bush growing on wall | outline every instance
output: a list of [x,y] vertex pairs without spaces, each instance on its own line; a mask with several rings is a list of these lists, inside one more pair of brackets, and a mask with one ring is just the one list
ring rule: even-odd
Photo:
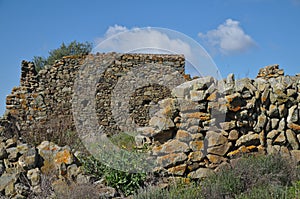
[[72,55],[85,55],[91,52],[92,48],[92,43],[88,42],[83,42],[85,43],[77,42],[76,40],[67,45],[64,43],[62,43],[60,47],[56,49],[49,51],[49,56],[46,58],[45,58],[41,56],[35,56],[33,57],[33,61],[36,67],[37,72],[38,71],[44,67],[46,65],[50,65],[54,64],[55,60],[61,59],[62,57]]

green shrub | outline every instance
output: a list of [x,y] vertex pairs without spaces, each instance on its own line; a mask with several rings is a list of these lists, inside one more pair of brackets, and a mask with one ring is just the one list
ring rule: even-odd
[[129,151],[133,151],[136,147],[135,138],[127,133],[121,132],[121,133],[113,135],[110,138],[110,140],[112,143],[120,148],[121,148],[125,149]]
[[83,43],[75,41],[72,41],[71,43],[67,45],[64,43],[62,43],[60,47],[56,49],[49,51],[49,56],[46,58],[39,56],[34,56],[33,61],[35,65],[37,71],[38,71],[44,67],[46,65],[51,65],[55,63],[55,61],[60,59],[65,56],[76,55],[85,55],[91,52],[92,48],[92,44],[88,42]]
[[142,173],[131,173],[118,170],[112,168],[102,163],[98,160],[91,156],[87,156],[89,157],[84,157],[80,158],[80,160],[86,173],[95,177],[99,179],[103,178],[104,179],[107,186],[110,186],[117,189],[117,190],[122,192],[125,196],[127,196],[134,193],[142,186],[144,181],[146,178],[146,174]]

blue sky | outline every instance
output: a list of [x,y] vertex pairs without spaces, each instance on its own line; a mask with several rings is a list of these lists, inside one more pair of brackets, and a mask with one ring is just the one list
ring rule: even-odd
[[154,0],[150,1],[134,0],[118,1],[82,0],[78,1],[60,0],[43,1],[37,0],[18,1],[14,0],[0,0],[0,56],[1,60],[0,87],[0,115],[5,111],[5,97],[10,93],[12,88],[19,85],[20,71],[20,64],[22,60],[31,60],[34,55],[47,56],[49,50],[59,47],[62,42],[68,43],[74,40],[82,42],[89,41],[94,43],[106,37],[112,31],[128,30],[138,27],[160,27],[175,30],[185,34],[200,43],[212,57],[224,78],[228,73],[233,73],[240,78],[247,76],[253,78],[262,66],[278,63],[284,69],[286,74],[293,75],[300,72],[300,0],[195,0],[185,1]]

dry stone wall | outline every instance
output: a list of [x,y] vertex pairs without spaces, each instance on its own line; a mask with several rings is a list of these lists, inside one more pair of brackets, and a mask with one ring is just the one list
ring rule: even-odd
[[117,192],[114,188],[105,186],[103,183],[94,180],[92,176],[85,174],[79,161],[82,156],[77,152],[73,154],[69,146],[60,147],[51,142],[45,141],[36,147],[34,147],[15,138],[7,139],[1,136],[0,143],[0,198],[69,198],[72,194],[72,186],[76,185],[77,188],[81,186],[87,188],[88,186],[93,187],[93,194],[99,196],[99,198],[116,198]]
[[[233,159],[244,153],[256,153],[265,154],[276,153],[293,158],[296,162],[300,163],[300,75],[292,76],[284,76],[284,72],[276,65],[268,66],[260,70],[256,79],[247,78],[235,80],[233,73],[225,79],[218,81],[211,77],[204,77],[192,80],[186,81],[184,71],[184,57],[179,55],[120,54],[114,53],[91,55],[85,57],[66,57],[56,62],[54,66],[47,67],[37,73],[33,64],[23,60],[20,86],[13,89],[12,93],[7,98],[7,112],[0,120],[0,131],[2,136],[0,142],[0,192],[10,197],[20,197],[39,193],[41,186],[41,175],[47,171],[46,167],[55,168],[60,176],[56,182],[57,187],[61,187],[63,179],[72,178],[76,183],[86,181],[86,177],[79,172],[75,156],[68,147],[59,147],[52,143],[45,141],[37,147],[32,147],[21,140],[28,133],[32,136],[57,131],[63,133],[67,130],[74,129],[72,104],[84,111],[86,106],[84,100],[77,104],[73,100],[75,79],[83,67],[87,66],[100,67],[107,66],[101,74],[95,90],[97,121],[104,126],[108,133],[119,132],[119,121],[124,121],[122,111],[128,112],[132,121],[139,125],[136,143],[140,147],[150,146],[150,152],[156,159],[159,166],[157,170],[165,172],[169,175],[196,179],[209,176],[223,167],[228,167]],[[160,77],[162,67],[178,78],[167,76]],[[111,102],[120,112],[115,115]],[[87,70],[83,77],[93,76]],[[150,75],[149,81],[144,79],[145,75]],[[82,89],[82,95],[91,93],[85,93],[87,89]],[[22,179],[27,179],[29,184],[23,183]],[[114,195],[115,191],[111,190],[110,194]],[[155,74],[150,68],[155,68]],[[123,105],[122,101],[129,102]],[[140,87],[130,86],[136,84]],[[20,135],[19,139],[13,138]],[[165,80],[171,84],[165,84]]]
[[209,175],[224,166],[230,166],[231,160],[245,153],[271,154],[276,153],[294,158],[295,161],[300,162],[300,76],[284,76],[283,71],[278,69],[278,65],[273,65],[260,70],[259,78],[252,80],[247,78],[236,80],[231,73],[225,80],[217,81],[211,77],[204,77],[187,82],[173,89],[172,93],[173,97],[160,101],[160,108],[149,121],[149,125],[139,129],[140,134],[136,138],[137,143],[142,146],[146,143],[152,145],[152,155],[156,157],[160,169],[172,175],[195,178],[201,178]]
[[[119,129],[112,116],[111,102],[112,92],[121,78],[131,71],[142,71],[147,69],[146,65],[153,67],[168,67],[170,71],[175,71],[179,74],[184,75],[184,57],[180,55],[162,55],[140,54],[125,54],[110,53],[106,54],[89,55],[84,57],[77,56],[69,57],[65,57],[61,60],[59,60],[52,66],[47,67],[37,73],[32,62],[22,61],[20,86],[14,88],[11,94],[7,96],[6,107],[7,109],[6,120],[2,120],[3,126],[7,126],[5,134],[13,136],[18,133],[22,135],[27,134],[33,135],[47,133],[51,135],[51,132],[56,131],[63,133],[67,130],[75,130],[72,113],[72,99],[74,83],[80,70],[86,65],[96,67],[103,67],[105,64],[105,69],[103,73],[99,75],[99,80],[94,93],[88,93],[88,95],[96,95],[96,110],[99,124],[104,126],[107,133],[116,133]],[[149,119],[146,113],[148,111],[147,106],[151,101],[156,102],[166,97],[170,97],[170,90],[157,84],[151,84],[151,78],[155,80],[158,74],[154,74],[148,79],[142,79],[144,83],[142,88],[134,93],[129,99],[131,108],[129,113],[136,123],[143,126]],[[177,81],[175,77],[172,88],[182,83],[182,78]],[[138,84],[134,76],[128,80],[131,85]],[[127,78],[122,81],[127,83]]]

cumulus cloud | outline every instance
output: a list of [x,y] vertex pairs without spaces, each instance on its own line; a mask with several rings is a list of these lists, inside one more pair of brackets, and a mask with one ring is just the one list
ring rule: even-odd
[[217,50],[223,54],[227,55],[229,54],[246,51],[256,45],[254,40],[250,37],[252,36],[247,35],[241,27],[239,22],[231,19],[227,19],[223,24],[219,25],[217,29],[211,30],[206,33],[207,34],[199,33],[198,36],[206,42],[207,42],[210,47]]
[[220,77],[215,64],[209,55],[202,46],[189,37],[181,33],[168,29],[147,27],[149,28],[140,28],[136,27],[132,28],[128,28],[124,26],[116,25],[109,27],[103,37],[96,39],[96,46],[91,53],[104,52],[135,53],[167,54],[182,54],[185,56],[186,64],[186,73],[190,74],[193,76],[213,76],[220,80]]
[[159,30],[154,28],[135,28],[129,29],[126,27],[118,25],[114,25],[109,27],[106,32],[104,37],[96,39],[96,48],[92,51],[97,52],[109,52],[113,51],[125,53],[128,52],[151,53],[174,53],[183,54],[187,56],[191,54],[191,49],[190,45],[183,41],[177,38],[170,38],[169,35],[164,33],[164,31],[169,31],[163,29]]

